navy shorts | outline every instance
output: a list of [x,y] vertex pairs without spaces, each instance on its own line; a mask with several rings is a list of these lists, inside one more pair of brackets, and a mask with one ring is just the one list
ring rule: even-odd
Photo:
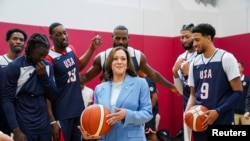
[[153,114],[153,118],[151,120],[146,123],[145,124],[145,132],[147,132],[150,128],[152,131],[156,131],[156,116],[158,112],[158,106],[155,106],[155,108],[154,106],[152,110]]

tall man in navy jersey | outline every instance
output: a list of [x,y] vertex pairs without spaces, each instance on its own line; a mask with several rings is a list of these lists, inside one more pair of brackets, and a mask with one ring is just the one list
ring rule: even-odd
[[[140,70],[146,74],[151,79],[155,82],[156,82],[170,89],[174,92],[177,93],[177,91],[174,85],[166,79],[158,72],[149,65],[146,60],[146,56],[140,51],[128,46],[129,36],[128,30],[125,26],[121,25],[119,25],[114,29],[112,37],[113,41],[113,47],[122,46],[128,49],[129,52],[134,64],[135,68],[137,72]],[[81,83],[85,83],[91,80],[95,77],[101,72],[103,71],[105,60],[107,57],[112,48],[110,48],[98,54],[95,58],[92,66],[91,67],[85,74],[81,75]]]
[[[57,86],[59,90],[59,95],[57,99],[52,103],[48,102],[50,117],[54,140],[58,140],[60,133],[61,133],[65,141],[81,141],[81,134],[77,126],[80,125],[80,116],[84,108],[84,103],[82,97],[80,81],[79,76],[79,72],[86,66],[95,50],[101,43],[101,38],[97,35],[92,41],[92,43],[84,55],[79,58],[75,54],[73,46],[69,45],[68,40],[68,35],[66,30],[61,23],[52,23],[49,28],[50,39],[52,40],[54,45],[50,51],[46,59],[52,64],[54,71],[55,79]],[[61,132],[59,132],[59,126],[60,127]]]
[[[24,45],[27,39],[27,35],[26,32],[21,29],[17,28],[11,28],[13,29],[9,29],[6,33],[6,39],[5,39],[9,47],[8,51],[6,54],[0,55],[0,65],[1,69],[0,72],[0,76],[3,75],[4,75],[4,71],[6,66],[15,59],[20,56],[24,48]],[[4,132],[6,134],[10,135],[11,133],[11,131],[7,123],[5,116],[5,114],[2,109],[2,106],[0,106],[0,131]],[[2,81],[2,77],[0,80]],[[0,92],[2,92],[1,89]],[[4,83],[6,82],[1,82]]]
[[[189,70],[188,84],[190,87],[190,95],[186,109],[187,110],[194,105],[202,105],[208,108],[207,117],[203,124],[204,128],[206,128],[210,125],[232,125],[234,122],[234,111],[233,107],[236,103],[242,96],[242,92],[243,90],[240,77],[237,61],[234,56],[230,53],[226,51],[215,47],[213,41],[216,31],[212,25],[203,23],[194,27],[192,30],[193,45],[197,50],[198,56],[191,62]],[[192,131],[194,141],[208,141],[208,130],[202,132],[198,132]]]

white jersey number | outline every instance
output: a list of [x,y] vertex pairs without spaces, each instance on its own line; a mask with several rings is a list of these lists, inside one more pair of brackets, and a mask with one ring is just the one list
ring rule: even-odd
[[68,72],[69,77],[67,81],[67,83],[75,82],[76,80],[76,68],[72,69],[72,70]]
[[201,99],[207,99],[208,97],[209,92],[208,94],[209,91],[209,84],[207,83],[203,83],[201,89],[201,94],[200,95]]

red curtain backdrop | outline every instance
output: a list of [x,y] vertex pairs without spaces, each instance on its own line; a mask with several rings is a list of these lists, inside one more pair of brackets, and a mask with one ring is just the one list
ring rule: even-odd
[[[156,70],[162,74],[167,79],[172,82],[172,67],[178,55],[184,51],[180,43],[179,37],[164,37],[154,36],[138,35],[130,34],[130,40],[129,45],[135,48],[140,50],[144,53],[147,58],[148,63]],[[158,84],[157,86],[159,91],[159,112],[161,116],[160,124],[159,125],[159,129],[168,129],[174,137],[183,126],[183,121],[182,96],[177,96],[168,89]],[[89,63],[85,69],[80,73],[84,73],[91,65],[93,61],[94,56],[100,52],[112,46],[112,32],[107,32],[91,31],[85,30],[71,29],[67,29],[69,37],[69,43],[74,46],[79,57],[86,51],[90,44],[92,38],[97,34],[102,36],[103,42],[102,46],[97,49]],[[220,38],[215,38],[215,46],[229,51],[233,53],[237,59],[241,60],[245,65],[245,73],[250,76],[250,67],[249,69],[250,62],[248,58],[249,52],[250,38],[250,34],[242,34],[228,37]],[[27,25],[8,23],[0,22],[0,54],[3,54],[7,52],[8,46],[5,40],[5,35],[7,30],[11,28],[20,28],[26,31],[29,37],[32,33],[37,32],[42,33],[48,35],[48,27]],[[88,86],[94,89],[96,84],[100,83],[98,76],[95,79],[87,83]]]

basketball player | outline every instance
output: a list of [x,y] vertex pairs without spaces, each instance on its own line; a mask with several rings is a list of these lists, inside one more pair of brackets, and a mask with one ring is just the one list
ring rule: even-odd
[[[147,74],[147,76],[155,82],[159,83],[165,86],[178,94],[176,89],[174,85],[166,79],[158,72],[151,67],[146,61],[146,58],[144,54],[140,51],[128,46],[129,36],[128,30],[125,26],[121,25],[119,25],[114,29],[112,37],[113,41],[113,47],[122,46],[128,50],[133,61],[136,71],[140,70]],[[95,58],[92,66],[91,67],[85,74],[81,75],[81,83],[85,83],[91,80],[95,77],[103,70],[105,62],[106,59],[112,49],[113,48],[110,48],[98,54]]]
[[[202,105],[208,108],[210,110],[205,114],[207,114],[207,118],[203,123],[204,128],[207,128],[208,126],[213,124],[218,125],[232,125],[234,122],[234,118],[233,114],[234,110],[233,107],[236,103],[242,96],[242,86],[240,78],[240,75],[236,59],[232,54],[224,50],[214,47],[213,40],[216,32],[213,26],[205,23],[201,23],[193,28],[192,31],[193,45],[197,50],[198,56],[191,62],[189,70],[188,84],[190,87],[190,96],[187,105],[186,110],[188,110],[191,106],[196,105]],[[207,130],[203,132],[199,132],[191,131],[194,138],[194,141],[208,141],[208,132]]]
[[[0,55],[0,67],[1,67],[0,75],[4,74],[4,72],[1,72],[2,71],[4,71],[6,66],[15,59],[20,56],[24,48],[24,45],[27,39],[27,35],[26,32],[21,29],[15,28],[11,29],[9,29],[6,33],[6,41],[9,47],[8,51],[6,54],[2,55]],[[2,106],[0,106],[0,131],[8,135],[11,135],[11,131],[7,123],[7,119],[6,121],[5,115],[2,109]],[[5,83],[6,82],[2,82],[1,84]],[[3,80],[1,79],[0,79],[1,81]]]
[[[73,46],[69,45],[68,40],[68,34],[66,30],[62,24],[57,22],[50,24],[49,29],[50,39],[52,40],[54,45],[49,52],[48,56],[45,58],[52,64],[54,71],[55,79],[57,86],[59,90],[59,96],[56,101],[50,104],[48,101],[48,105],[50,117],[54,140],[58,140],[59,137],[63,137],[65,141],[81,141],[81,134],[76,126],[80,125],[80,116],[84,108],[84,102],[82,96],[79,75],[79,73],[87,64],[95,50],[101,43],[101,39],[98,35],[93,39],[91,44],[87,51],[86,51],[84,55],[79,58],[75,54]],[[62,130],[62,132],[58,131]]]
[[235,125],[250,125],[250,119],[246,119],[244,116],[245,111],[246,97],[250,91],[250,78],[246,76],[243,72],[244,72],[244,66],[242,62],[238,61],[238,67],[240,72],[241,80],[243,88],[243,96],[237,103],[234,108],[235,109],[234,116]]
[[[197,56],[197,53],[193,45],[192,34],[192,32],[191,31],[194,26],[194,24],[190,23],[192,24],[184,25],[181,29],[180,34],[180,40],[183,47],[185,51],[181,54],[177,58],[172,70],[173,72],[174,79],[174,83],[179,92],[182,94],[184,99],[183,103],[184,111],[190,94],[190,88],[187,84],[188,75],[189,67],[190,62]],[[190,140],[191,130],[184,124],[184,139],[185,141],[189,141]]]
[[50,130],[50,123],[46,106],[46,98],[52,101],[56,99],[58,92],[56,85],[54,81],[54,75],[52,67],[49,62],[44,60],[48,53],[50,45],[48,40],[46,36],[38,33],[32,34],[27,43],[27,46],[25,50],[25,55],[19,57],[9,64],[5,69],[5,73],[3,77],[4,84],[3,82],[2,98],[1,96],[4,111],[10,128],[14,135],[13,138],[17,141],[32,141],[36,140],[43,141],[51,141],[51,137],[52,135]]

